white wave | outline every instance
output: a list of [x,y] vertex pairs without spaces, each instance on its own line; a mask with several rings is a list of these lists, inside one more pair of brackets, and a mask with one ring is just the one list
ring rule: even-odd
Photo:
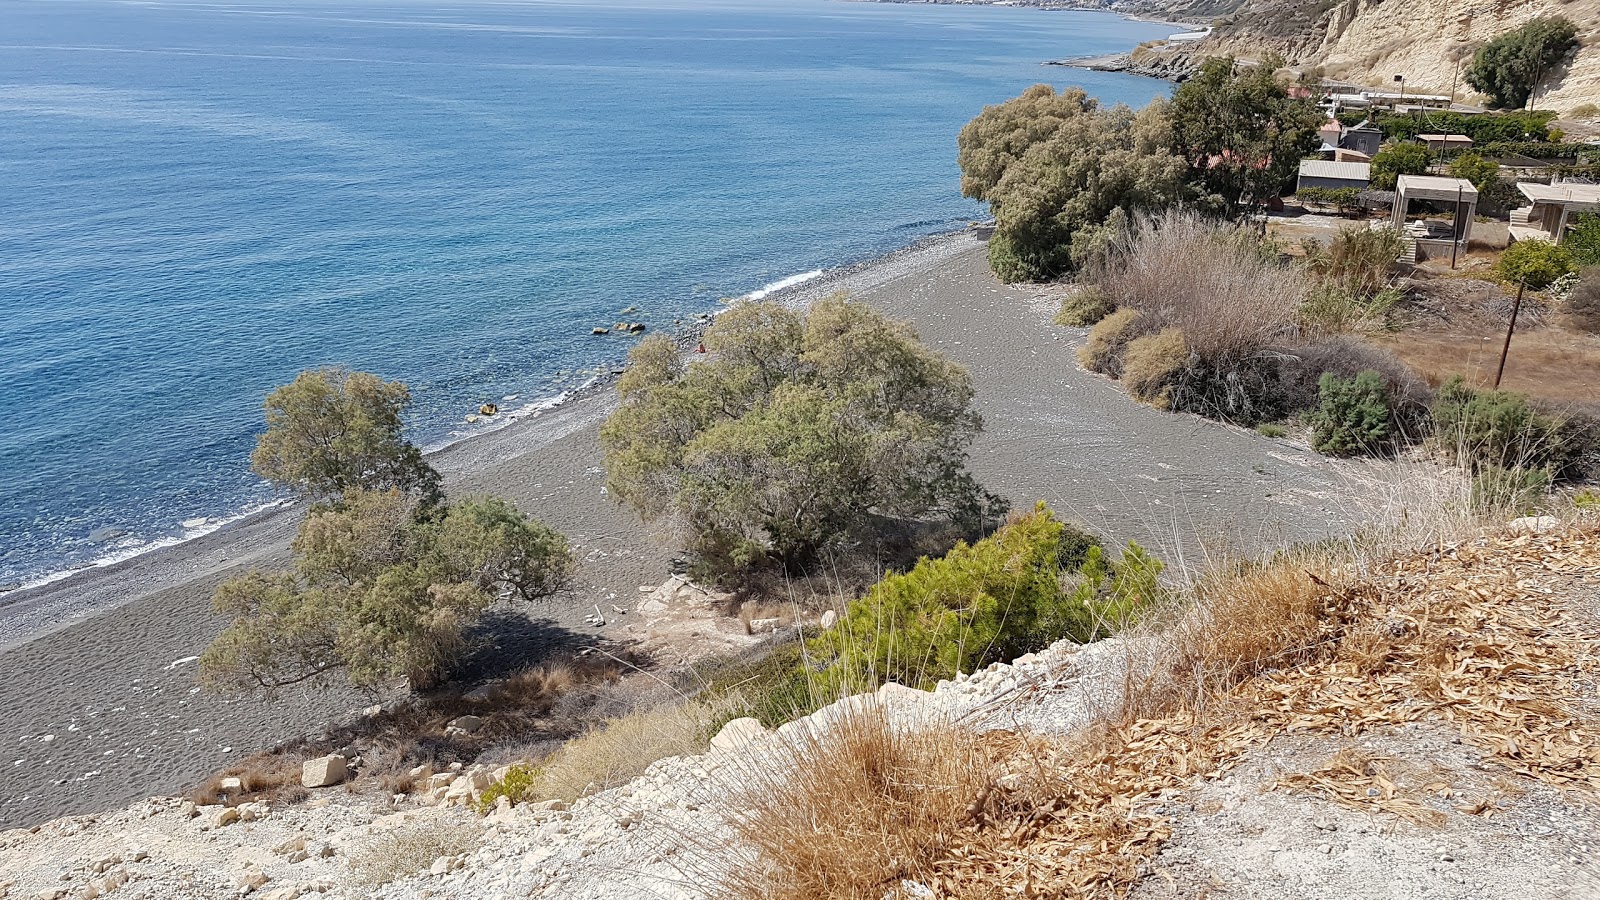
[[767,285],[740,298],[749,301],[759,301],[774,293],[806,282],[821,276],[825,274],[823,270],[818,269],[785,278]]
[[[501,429],[521,419],[557,407],[571,397],[571,392],[564,391],[559,394],[526,403],[514,409],[500,411],[497,415],[480,417],[474,424],[479,427],[467,429],[457,429],[448,433],[445,439],[426,447],[424,452],[433,453],[473,437]],[[592,378],[579,389],[593,383]],[[517,394],[511,394],[507,399],[515,398]]]
[[293,500],[281,499],[264,503],[228,516],[191,518],[183,520],[181,533],[147,541],[131,535],[120,540],[115,548],[85,564],[43,575],[22,583],[18,589],[27,589],[59,581],[85,570],[113,565],[143,554],[184,543],[214,532],[227,525],[275,508],[291,505]]

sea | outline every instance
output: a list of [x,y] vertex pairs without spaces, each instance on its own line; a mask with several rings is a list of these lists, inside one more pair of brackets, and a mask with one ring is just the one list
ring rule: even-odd
[[485,402],[512,414],[553,405],[621,362],[634,338],[590,332],[622,320],[664,331],[731,298],[764,293],[968,224],[986,212],[959,194],[955,135],[973,115],[1037,82],[1081,86],[1104,101],[1142,105],[1169,88],[1147,79],[1040,65],[1049,59],[1117,52],[1175,29],[1101,13],[986,6],[791,0],[462,0],[240,0],[0,0],[0,587],[33,584],[199,535],[280,499],[248,469],[265,393],[307,368],[340,364],[406,382],[415,398],[407,420],[414,441],[433,448],[497,425],[506,415],[469,422]]

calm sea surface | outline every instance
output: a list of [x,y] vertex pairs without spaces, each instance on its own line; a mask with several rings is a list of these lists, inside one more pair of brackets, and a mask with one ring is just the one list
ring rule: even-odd
[[978,110],[1038,81],[1081,85],[1104,100],[1143,104],[1166,87],[1143,79],[1039,66],[1043,59],[1116,51],[1171,30],[1093,13],[792,0],[607,0],[603,2],[105,2],[101,0],[0,0],[0,584],[21,582],[195,534],[272,497],[247,468],[263,394],[305,367],[339,363],[410,383],[415,438],[432,446],[471,432],[463,417],[490,399],[511,410],[558,396],[624,356],[629,338],[593,338],[589,328],[628,317],[656,326],[801,274],[866,259],[982,214],[958,193],[955,133]]

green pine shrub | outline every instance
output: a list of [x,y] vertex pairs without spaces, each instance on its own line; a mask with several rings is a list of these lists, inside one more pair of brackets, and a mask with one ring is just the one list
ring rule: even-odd
[[1061,563],[1066,545],[1083,543],[1042,504],[976,544],[959,544],[943,558],[922,560],[909,572],[889,575],[853,603],[837,625],[811,642],[812,657],[827,661],[818,676],[819,696],[829,699],[875,688],[886,681],[922,688],[1065,638],[1088,641],[1116,627],[1160,596],[1161,563],[1133,543],[1112,564],[1097,541],[1082,551],[1082,562],[1064,578]]
[[1535,410],[1525,395],[1513,392],[1474,389],[1457,376],[1440,389],[1432,410],[1436,441],[1457,463],[1479,471],[1491,467],[1507,470],[1546,468],[1562,460],[1563,421]]
[[510,766],[504,777],[481,792],[478,798],[473,803],[473,809],[481,815],[494,810],[500,797],[506,797],[513,806],[536,799],[536,790],[540,774],[539,770],[522,763],[518,763]]
[[1473,477],[1470,502],[1474,509],[1505,517],[1529,515],[1537,511],[1551,490],[1553,476],[1550,468],[1521,466],[1505,467],[1491,464],[1482,468]]
[[1350,379],[1342,378],[1332,373],[1324,373],[1319,381],[1319,404],[1311,415],[1312,445],[1319,452],[1335,456],[1374,455],[1388,449],[1393,444],[1393,414],[1388,388],[1382,376],[1376,371],[1366,370]]

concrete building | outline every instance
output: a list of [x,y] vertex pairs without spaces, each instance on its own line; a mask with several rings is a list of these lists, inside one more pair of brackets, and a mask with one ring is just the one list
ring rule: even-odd
[[1439,134],[1419,134],[1416,139],[1427,145],[1429,150],[1436,153],[1449,150],[1462,150],[1469,149],[1474,145],[1474,141],[1468,136],[1456,134],[1449,135]]
[[1514,239],[1539,239],[1562,243],[1572,220],[1579,213],[1600,213],[1600,185],[1568,182],[1553,184],[1518,182],[1517,188],[1529,202],[1529,206],[1513,210],[1511,214],[1511,234]]

